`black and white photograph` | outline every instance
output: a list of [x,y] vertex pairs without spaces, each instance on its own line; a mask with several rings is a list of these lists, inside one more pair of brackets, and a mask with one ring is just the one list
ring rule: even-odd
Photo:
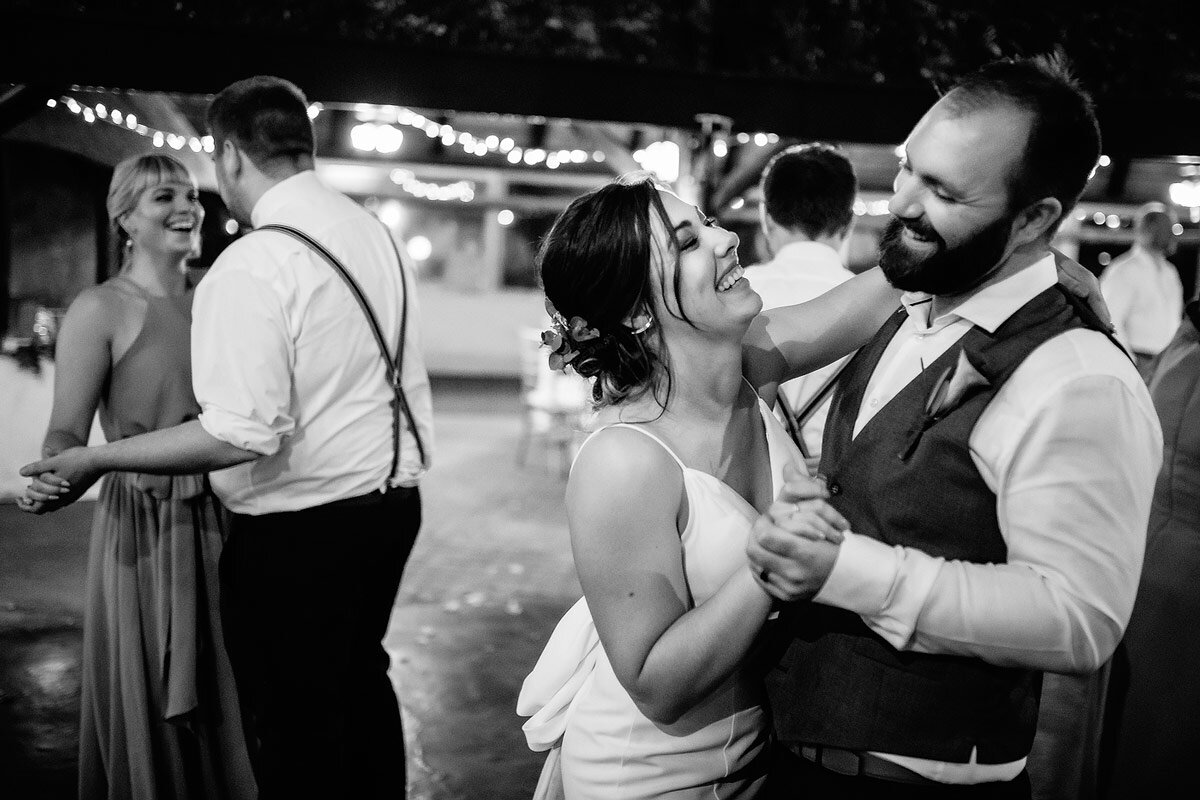
[[796,0],[6,0],[0,12],[0,797],[13,800],[1119,800],[1200,796],[1200,243],[1200,8],[1189,0]]

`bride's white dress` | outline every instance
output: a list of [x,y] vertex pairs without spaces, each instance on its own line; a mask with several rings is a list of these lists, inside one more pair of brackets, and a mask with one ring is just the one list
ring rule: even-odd
[[[530,717],[523,729],[533,750],[551,750],[543,783],[548,782],[552,767],[559,766],[567,799],[635,800],[639,798],[752,798],[764,781],[769,758],[770,722],[760,675],[739,671],[676,722],[668,726],[654,723],[639,711],[615,675],[599,641],[584,599],[580,599],[561,619],[537,663],[525,681],[518,702],[518,714]],[[686,577],[695,606],[707,601],[736,569],[746,569],[745,549],[757,511],[733,489],[710,474],[686,467],[666,444],[639,425],[622,425],[642,432],[662,445],[682,469],[689,507],[688,523],[681,535]],[[765,404],[760,399],[773,477],[772,496],[779,496],[784,464],[790,461],[805,469],[799,452]]]

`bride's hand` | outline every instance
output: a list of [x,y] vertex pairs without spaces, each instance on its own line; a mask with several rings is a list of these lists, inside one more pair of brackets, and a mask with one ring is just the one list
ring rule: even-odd
[[771,596],[784,601],[809,599],[817,594],[832,570],[848,523],[826,500],[828,491],[823,480],[805,475],[798,468],[785,469],[785,486],[776,501],[756,522],[746,551],[750,568],[760,586]]
[[843,539],[843,533],[849,526],[844,517],[826,502],[829,494],[824,478],[807,474],[791,463],[784,465],[783,476],[785,482],[776,501],[770,506],[766,514],[774,525],[785,531],[819,541],[829,541],[838,545]]

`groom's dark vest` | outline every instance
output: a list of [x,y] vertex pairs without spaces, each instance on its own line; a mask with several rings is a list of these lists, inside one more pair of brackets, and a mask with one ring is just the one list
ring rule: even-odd
[[[968,449],[968,439],[979,417],[1007,378],[1034,349],[1054,336],[1084,324],[1072,303],[1056,286],[1036,296],[991,334],[975,326],[903,389],[851,438],[868,379],[907,315],[901,308],[850,362],[834,397],[824,436],[821,470],[828,478],[832,504],[847,518],[854,532],[890,544],[912,547],[934,556],[977,563],[1005,563],[1008,550],[997,521],[996,498],[977,471]],[[816,604],[800,604],[792,610],[795,638],[770,682],[777,731],[781,740],[966,763],[975,747],[979,763],[1004,763],[1027,756],[1035,733],[1041,679],[1040,672],[994,666],[976,658],[898,651],[868,628],[856,614]],[[962,349],[991,385],[979,381],[958,405],[936,419],[927,413],[928,398],[947,368],[956,363]]]

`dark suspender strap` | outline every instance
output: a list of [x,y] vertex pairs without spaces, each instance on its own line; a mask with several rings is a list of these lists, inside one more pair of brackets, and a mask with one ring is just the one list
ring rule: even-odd
[[797,425],[802,427],[809,419],[822,405],[851,359],[848,355],[838,367],[809,399],[796,415]]
[[392,408],[393,412],[393,454],[389,478],[394,477],[399,463],[401,434],[401,412],[409,418],[422,464],[427,463],[424,446],[409,409],[409,405],[402,386],[404,345],[406,336],[408,301],[407,283],[399,253],[389,231],[387,237],[395,253],[400,274],[403,294],[399,342],[395,359],[390,354],[380,325],[364,292],[346,268],[331,252],[315,239],[297,228],[280,224],[266,224],[254,230],[271,230],[286,234],[302,242],[324,259],[342,279],[363,312],[378,346],[385,366],[385,374],[393,392]]
[[802,455],[806,458],[811,456],[796,420],[795,414],[788,399],[781,388],[777,390],[776,401],[780,408],[788,435],[798,447]]
[[[426,452],[401,383],[403,372],[403,361],[406,342],[409,292],[402,257],[389,228],[380,220],[385,237],[393,249],[402,285],[402,299],[401,320],[397,352],[394,369],[393,385],[396,391],[396,397],[405,415],[411,422],[412,431],[417,444],[421,465],[427,465]],[[396,464],[398,464],[399,432],[399,420],[396,416],[394,430],[395,434]],[[394,414],[398,414],[399,409],[394,409]],[[396,469],[393,465],[393,475]]]
[[789,403],[782,391],[778,392],[777,399],[784,413],[789,435],[794,439],[803,456],[807,457],[811,455],[803,440],[802,428],[817,410],[823,405],[851,358],[852,354],[845,358],[838,367],[806,402],[799,412],[793,413]]

